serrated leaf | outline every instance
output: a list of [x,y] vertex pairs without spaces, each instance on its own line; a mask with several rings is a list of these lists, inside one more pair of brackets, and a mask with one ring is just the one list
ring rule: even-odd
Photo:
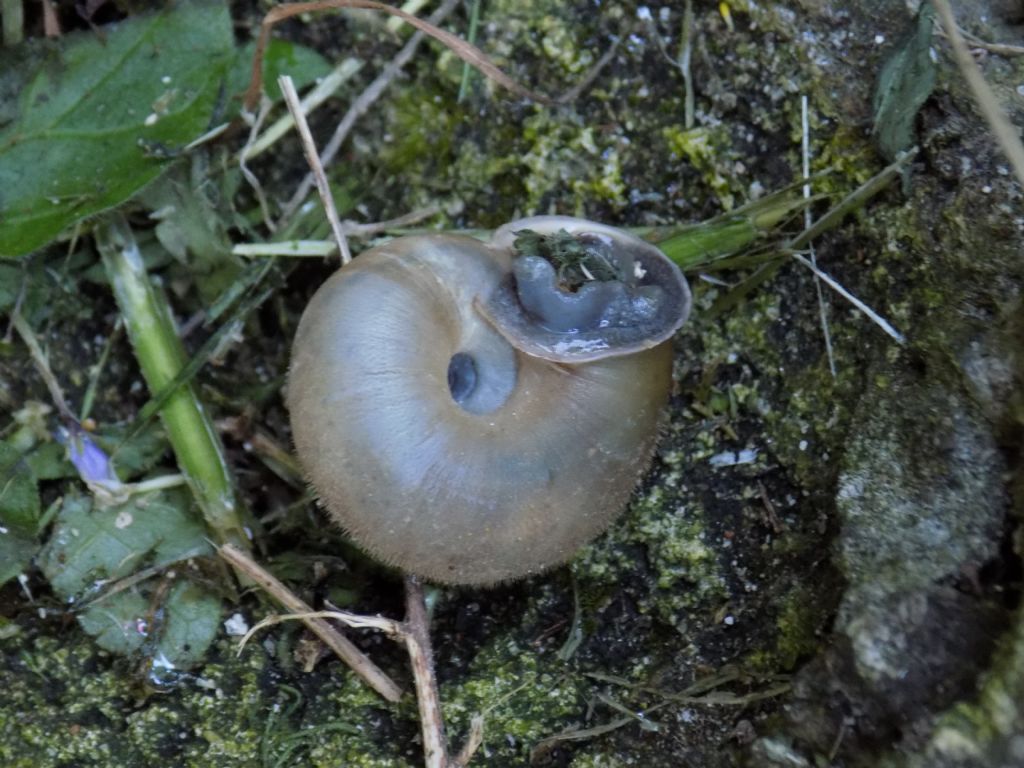
[[94,637],[98,645],[107,650],[121,654],[127,654],[140,649],[146,639],[146,629],[145,618],[149,609],[146,599],[139,592],[129,591],[115,595],[99,604],[89,608],[78,617],[79,623],[86,632]]
[[199,662],[216,636],[222,614],[220,601],[201,588],[188,582],[180,582],[172,588],[161,606],[162,619],[159,628],[162,632],[153,646],[151,634],[156,628],[149,625],[147,618],[152,611],[147,597],[141,591],[127,591],[116,594],[86,609],[78,618],[83,629],[95,638],[98,645],[114,653],[127,654],[142,650],[151,655],[154,665],[164,671],[174,668],[188,668]]
[[157,212],[160,220],[156,228],[156,236],[163,247],[183,264],[192,257],[191,265],[196,272],[207,273],[214,267],[233,260],[230,240],[227,234],[228,219],[207,196],[205,189],[207,178],[194,179],[188,175],[186,166],[180,165],[141,193],[139,200],[143,205]]
[[[87,496],[69,496],[64,501],[52,535],[39,558],[39,564],[55,592],[71,604],[95,598],[78,617],[81,626],[106,650],[124,654],[143,651],[164,668],[189,666],[200,660],[216,635],[221,614],[220,601],[199,586],[185,580],[178,581],[165,596],[159,592],[157,579],[146,579],[123,590],[98,597],[104,586],[149,567],[164,565],[212,552],[201,525],[187,513],[188,493],[159,492],[137,497],[123,504],[100,508]],[[153,614],[162,617],[155,627],[149,623]]]
[[92,31],[67,35],[56,48],[48,40],[13,52],[0,53],[0,71],[6,72],[1,90],[12,90],[10,78],[33,60],[32,79],[14,91],[20,94],[11,121],[0,130],[0,257],[26,254],[47,243],[68,225],[123,202],[164,170],[172,153],[209,129],[234,42],[227,8],[223,3],[198,0],[174,4],[161,13],[137,16],[106,29],[103,39]]
[[175,586],[165,603],[166,627],[158,646],[165,659],[176,667],[189,667],[199,662],[218,632],[221,616],[221,601],[191,582],[182,582]]
[[216,636],[222,614],[220,601],[196,585],[183,581],[173,586],[162,605],[161,632],[154,647],[150,645],[151,634],[156,628],[149,625],[147,618],[151,612],[149,601],[140,591],[125,591],[112,596],[86,609],[78,618],[83,629],[91,635],[102,648],[116,653],[127,654],[142,650],[152,655],[154,665],[163,671],[173,668],[188,668],[199,662]]
[[157,566],[211,551],[202,526],[184,511],[188,496],[153,493],[134,497],[123,504],[97,509],[87,496],[69,496],[64,501],[54,530],[40,557],[40,564],[53,589],[65,599],[77,599],[94,590],[99,582],[125,577],[146,566]]

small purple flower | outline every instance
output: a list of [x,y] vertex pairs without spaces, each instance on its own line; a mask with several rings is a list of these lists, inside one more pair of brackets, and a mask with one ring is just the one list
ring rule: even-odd
[[120,484],[109,458],[105,452],[83,431],[75,429],[61,434],[67,447],[70,460],[78,472],[82,480],[91,485],[95,484],[116,486]]

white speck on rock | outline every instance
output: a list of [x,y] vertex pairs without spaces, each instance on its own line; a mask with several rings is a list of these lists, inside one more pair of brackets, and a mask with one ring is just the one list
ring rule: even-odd
[[715,467],[723,467],[754,463],[758,456],[758,452],[754,449],[745,449],[737,452],[727,451],[713,455],[709,460],[710,464]]
[[249,626],[244,616],[237,612],[223,622],[225,630],[229,636],[244,636],[249,630]]

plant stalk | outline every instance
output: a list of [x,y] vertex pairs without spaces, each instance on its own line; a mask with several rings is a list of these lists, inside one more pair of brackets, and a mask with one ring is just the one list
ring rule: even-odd
[[[178,374],[186,363],[186,355],[174,323],[165,295],[151,282],[130,226],[121,214],[113,213],[96,227],[96,238],[108,278],[123,316],[138,362],[151,393],[161,392]],[[160,412],[181,471],[186,478],[213,538],[220,544],[232,543],[246,551],[250,551],[250,542],[243,523],[220,440],[193,387],[186,382],[168,397]]]

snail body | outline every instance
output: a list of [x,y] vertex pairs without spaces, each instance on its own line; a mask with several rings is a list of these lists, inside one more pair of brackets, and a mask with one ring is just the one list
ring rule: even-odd
[[[299,457],[330,514],[371,554],[408,572],[442,583],[491,584],[526,576],[564,562],[617,517],[648,464],[655,445],[659,415],[670,393],[672,356],[669,339],[688,314],[690,298],[683,275],[655,248],[620,231],[575,219],[536,216],[501,227],[487,244],[461,235],[429,235],[396,239],[363,254],[326,281],[305,310],[294,343],[287,400]],[[564,231],[623,260],[626,286],[587,284],[572,293],[555,286],[548,266],[518,256],[512,242],[523,229],[546,235]]]

